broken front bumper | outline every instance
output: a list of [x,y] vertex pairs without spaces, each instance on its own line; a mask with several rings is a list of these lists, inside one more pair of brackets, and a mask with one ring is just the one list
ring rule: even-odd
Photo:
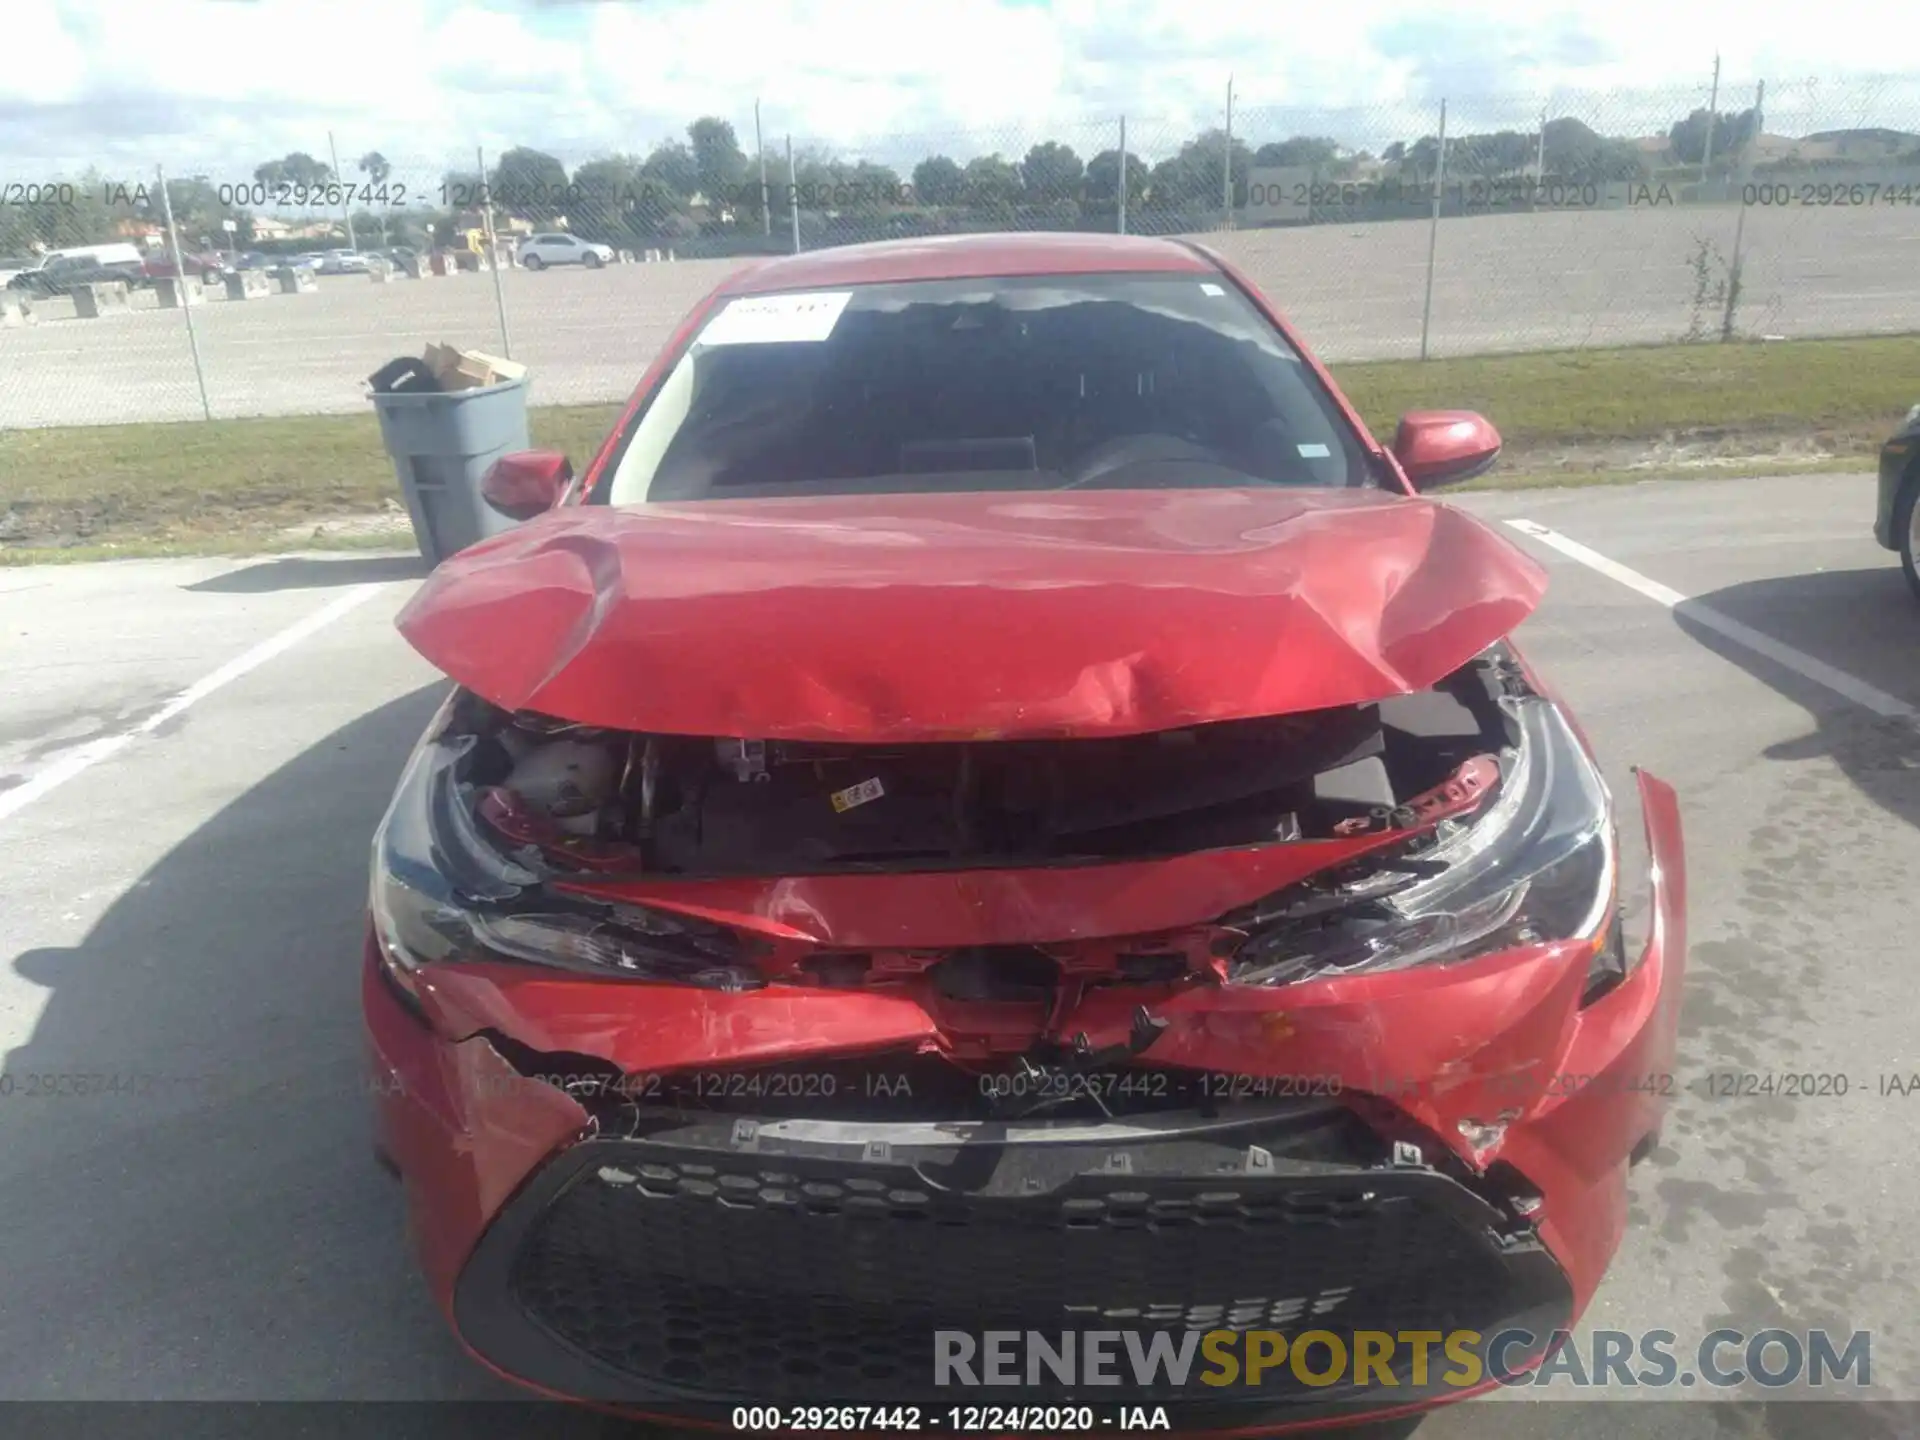
[[[1640,783],[1653,864],[1653,921],[1644,953],[1623,984],[1582,1006],[1580,972],[1553,946],[1379,977],[1221,994],[1215,1005],[1169,1008],[1168,1063],[1208,1070],[1337,1077],[1342,1098],[1126,1118],[1094,1127],[880,1125],[673,1112],[643,1102],[588,1106],[509,1063],[501,1046],[612,1061],[628,1072],[664,1027],[704,1036],[719,1067],[789,1029],[788,1060],[821,1052],[807,1018],[834,1001],[862,1014],[862,996],[704,996],[699,1015],[637,1003],[632,988],[572,978],[486,976],[450,968],[413,998],[397,989],[369,938],[365,997],[382,1143],[405,1177],[415,1238],[436,1297],[474,1354],[509,1377],[552,1393],[663,1415],[722,1420],[731,1401],[954,1404],[1037,1393],[933,1389],[934,1331],[1259,1329],[1547,1331],[1574,1321],[1590,1299],[1624,1229],[1628,1157],[1657,1129],[1671,1075],[1684,942],[1684,872],[1673,792],[1644,775]],[[1276,1369],[1263,1387],[1167,1398],[1185,1426],[1261,1428],[1463,1397],[1465,1389],[1300,1387]],[[1503,1083],[1528,1076],[1525,1099]],[[1538,1358],[1512,1348],[1509,1367]]]
[[[978,1402],[984,1393],[935,1384],[935,1333],[1240,1330],[1359,1332],[1528,1330],[1542,1338],[1569,1320],[1573,1295],[1564,1275],[1532,1230],[1464,1184],[1402,1154],[1400,1164],[1341,1108],[1320,1104],[1208,1122],[1186,1114],[1138,1124],[937,1127],[640,1115],[631,1134],[582,1142],[545,1167],[488,1230],[456,1286],[453,1317],[468,1344],[499,1368],[581,1399],[714,1419],[739,1402],[888,1405]],[[1420,1388],[1409,1370],[1389,1392],[1305,1385],[1284,1368],[1221,1396],[1194,1381],[1142,1390],[1022,1385],[1022,1404],[1125,1400],[1169,1405],[1187,1424],[1237,1428],[1441,1395],[1438,1365]]]

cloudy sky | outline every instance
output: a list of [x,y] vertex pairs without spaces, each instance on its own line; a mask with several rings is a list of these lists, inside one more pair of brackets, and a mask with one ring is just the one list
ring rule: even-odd
[[1716,50],[1722,58],[1723,96],[1748,104],[1756,79],[1768,80],[1767,128],[1790,133],[1863,124],[1915,125],[1920,83],[1866,79],[1890,48],[1893,11],[1876,0],[1836,0],[1804,9],[1773,0],[1621,0],[1561,9],[1544,0],[1347,0],[1337,5],[1241,0],[512,0],[4,0],[7,79],[0,87],[0,184],[95,167],[111,176],[170,171],[242,179],[263,159],[299,148],[326,160],[329,129],[345,164],[375,148],[423,184],[482,147],[534,144],[572,163],[614,150],[644,151],[703,113],[728,118],[751,149],[756,97],[770,147],[786,136],[896,163],[936,149],[963,159],[1057,134],[1085,154],[1109,146],[1124,113],[1132,147],[1156,159],[1197,128],[1221,123],[1229,75],[1235,87],[1235,132],[1255,141],[1316,132],[1372,147],[1432,131],[1437,100],[1450,100],[1450,130],[1532,125],[1544,105],[1618,135],[1656,132],[1706,97]]

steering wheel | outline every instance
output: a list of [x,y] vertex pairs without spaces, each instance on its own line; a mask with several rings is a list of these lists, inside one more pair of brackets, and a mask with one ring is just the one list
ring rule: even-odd
[[1143,433],[1115,437],[1094,447],[1084,455],[1069,473],[1063,489],[1077,487],[1131,466],[1152,462],[1224,464],[1223,457],[1215,450],[1173,435],[1158,433]]

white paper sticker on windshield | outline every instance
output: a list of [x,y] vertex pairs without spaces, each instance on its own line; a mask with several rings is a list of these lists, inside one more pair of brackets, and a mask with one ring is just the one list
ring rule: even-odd
[[1222,296],[1225,292],[1221,286],[1208,282],[1202,282],[1200,288],[1203,294],[1215,297]]
[[1326,458],[1330,456],[1330,448],[1324,443],[1302,443],[1297,445],[1298,454],[1305,458]]
[[734,300],[706,326],[699,338],[701,345],[715,345],[825,341],[830,335],[851,297],[850,291],[744,297]]

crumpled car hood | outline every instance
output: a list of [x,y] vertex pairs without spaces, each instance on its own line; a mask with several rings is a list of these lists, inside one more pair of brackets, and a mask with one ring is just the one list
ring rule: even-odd
[[622,730],[814,741],[917,742],[1124,735],[1378,700],[1428,687],[1518,626],[1544,592],[1544,572],[1513,545],[1473,518],[1434,501],[1369,491],[1264,488],[894,494],[565,507],[440,564],[397,619],[407,641],[450,678],[499,706]]

